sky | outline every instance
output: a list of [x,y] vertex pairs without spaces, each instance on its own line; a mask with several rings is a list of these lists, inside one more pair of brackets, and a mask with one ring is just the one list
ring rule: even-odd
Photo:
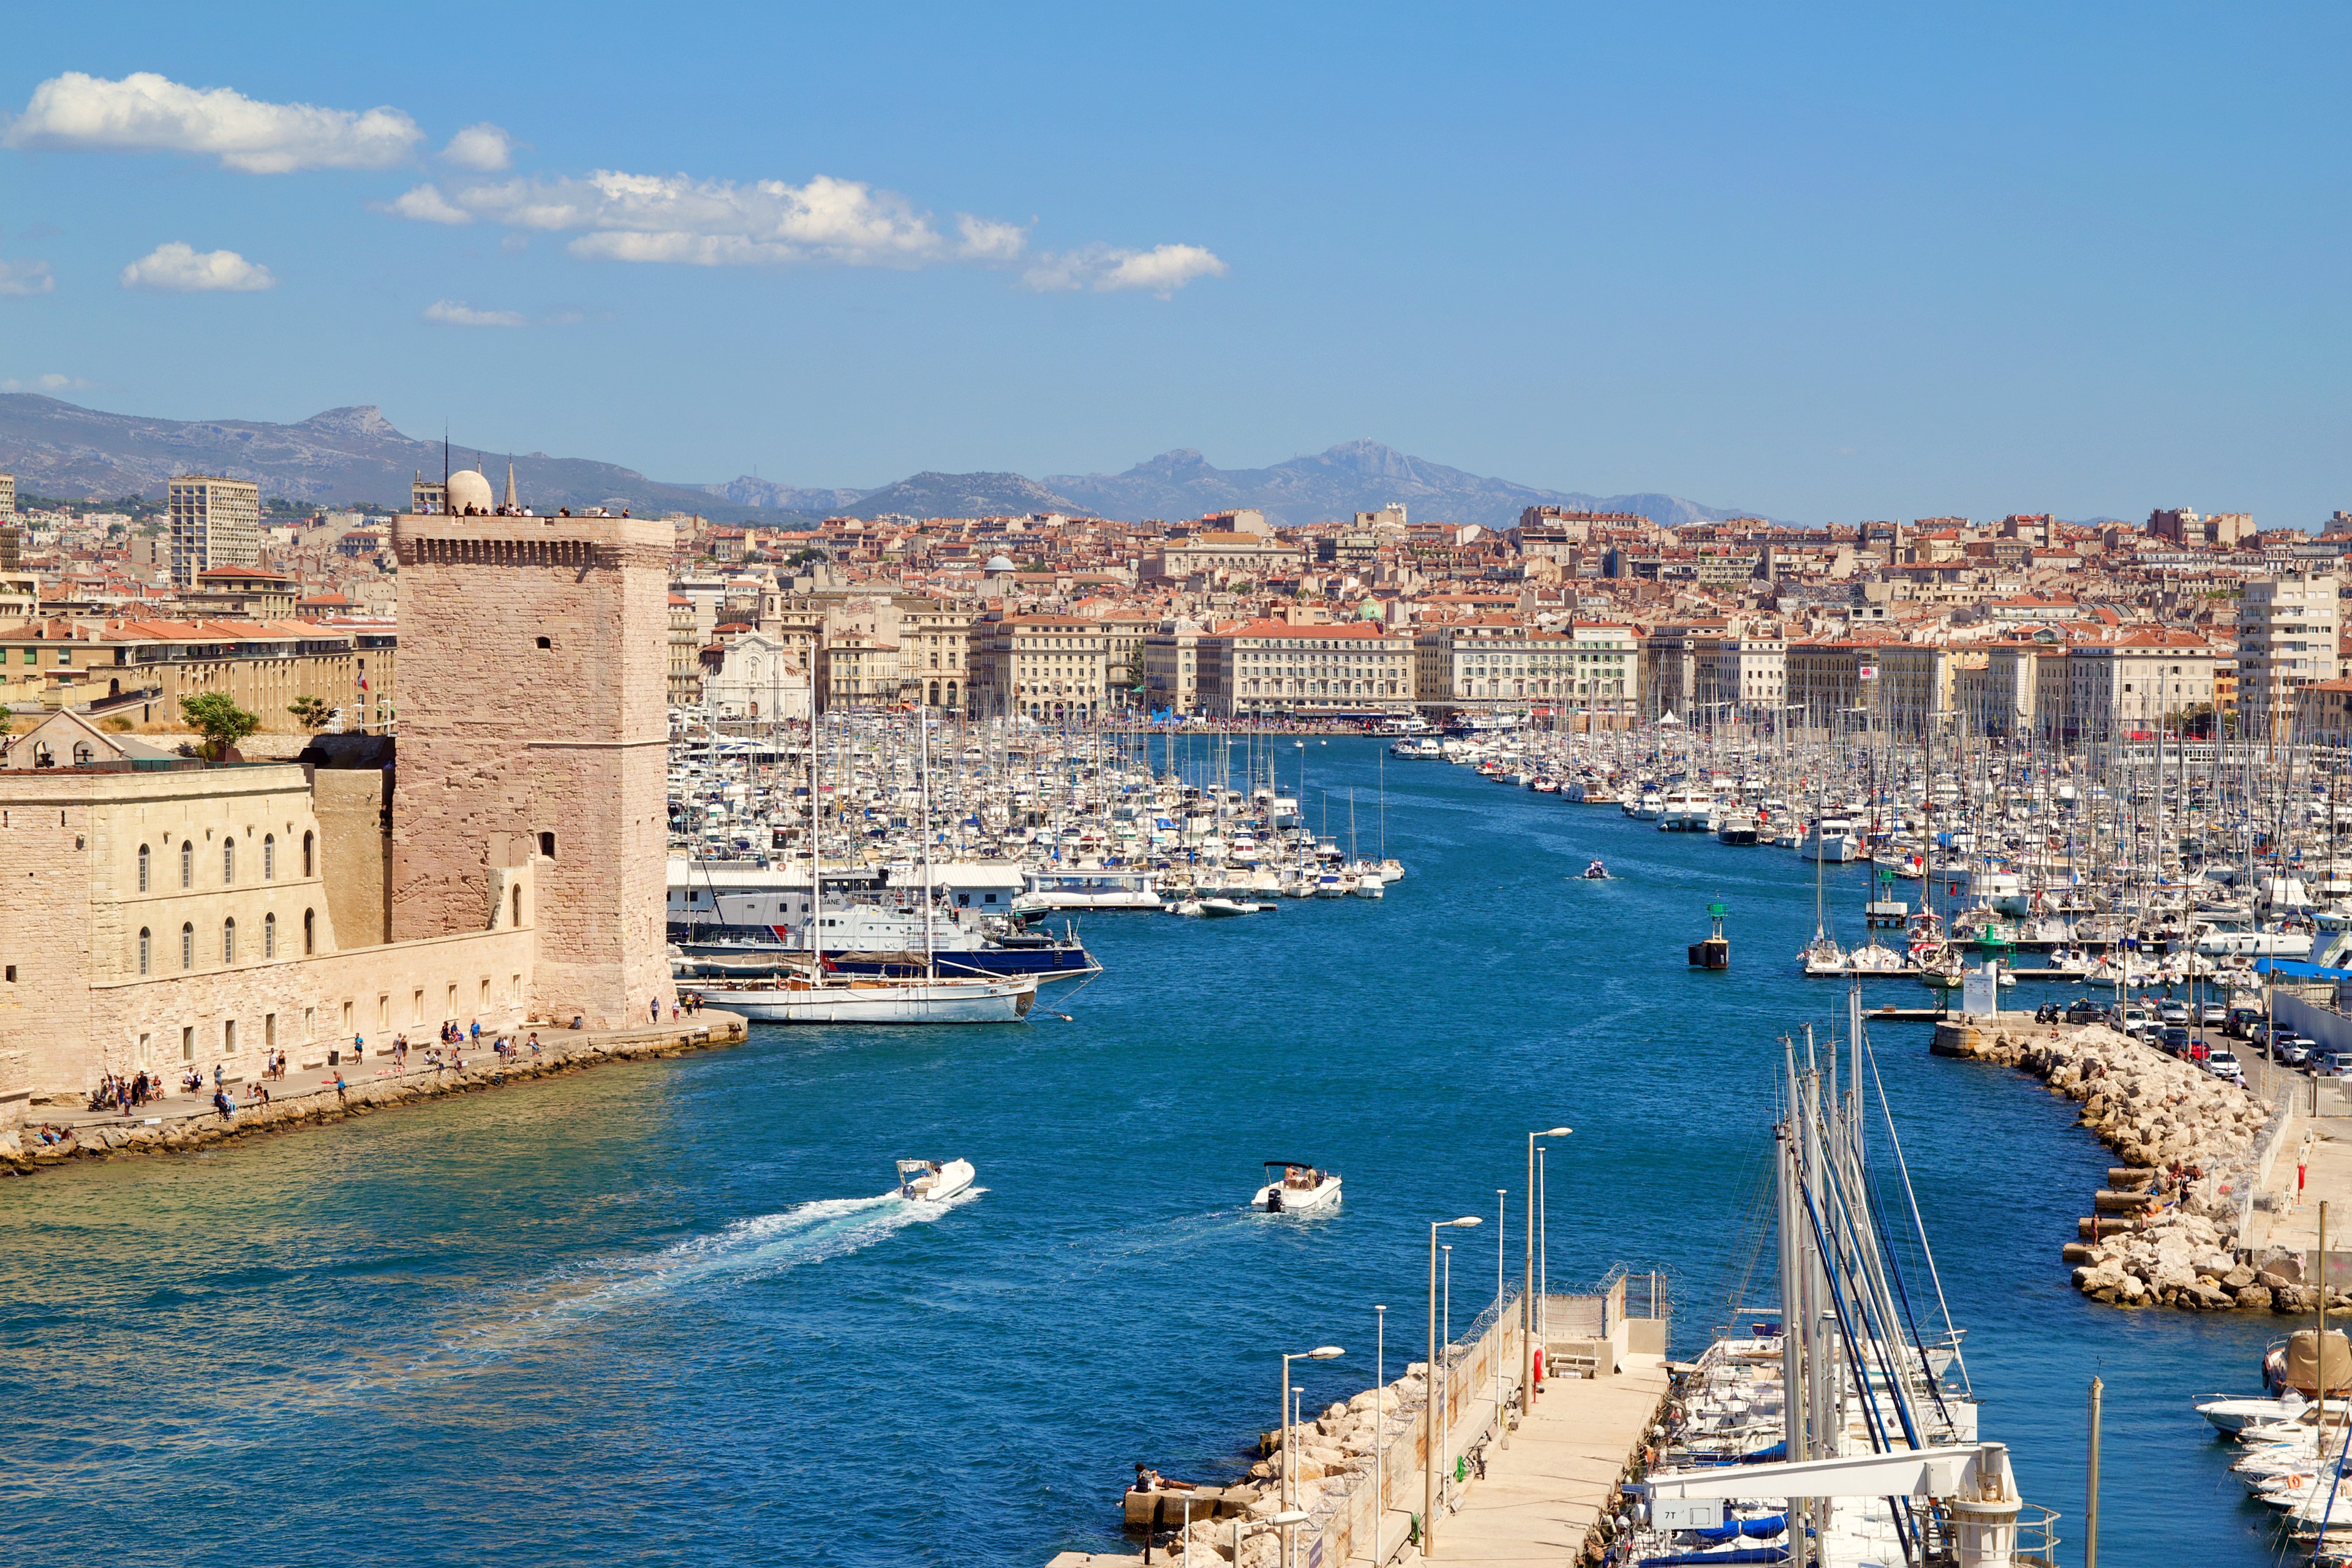
[[874,487],[919,470],[1116,471],[1175,447],[1248,468],[1367,437],[1433,460],[1554,489],[1664,492],[1804,521],[2021,511],[2133,517],[2179,504],[2308,528],[2352,503],[2346,60],[2352,10],[2339,6],[56,6],[16,8],[0,58],[0,387],[163,417],[297,420],[334,405],[373,404],[410,434],[622,463],[660,479]]

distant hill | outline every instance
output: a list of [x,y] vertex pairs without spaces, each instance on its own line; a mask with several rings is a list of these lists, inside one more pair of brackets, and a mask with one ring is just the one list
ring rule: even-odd
[[1289,526],[1340,519],[1394,501],[1405,504],[1411,519],[1508,528],[1527,506],[1548,504],[1591,510],[1638,512],[1664,526],[1752,514],[1700,505],[1674,496],[1651,493],[1609,496],[1539,489],[1433,463],[1371,440],[1355,440],[1264,468],[1222,471],[1192,448],[1171,451],[1118,475],[1048,476],[1043,483],[1088,510],[1110,517],[1181,519],[1233,508],[1258,508],[1274,522]]
[[[418,472],[438,477],[444,462],[441,442],[415,439],[397,431],[373,405],[331,409],[294,425],[234,420],[184,422],[92,411],[37,394],[0,395],[0,470],[16,473],[22,489],[42,495],[109,499],[132,493],[159,499],[170,476],[194,472],[252,480],[268,495],[316,503],[371,501],[395,509],[408,504],[410,482]],[[514,457],[519,493],[538,510],[603,505],[656,514],[686,510],[727,521],[782,518],[768,508],[729,501],[697,486],[667,484],[611,464],[532,453]],[[506,455],[490,453],[481,460],[496,489],[504,489]],[[472,466],[473,450],[460,444],[454,447],[459,466]]]
[[[876,489],[800,488],[745,476],[721,484],[667,483],[609,463],[531,453],[514,457],[520,496],[533,508],[609,506],[651,514],[689,510],[718,521],[808,525],[828,515],[940,517],[1055,512],[1176,521],[1234,508],[1256,508],[1279,525],[1310,524],[1401,501],[1414,520],[1509,527],[1530,504],[1640,513],[1667,526],[1745,514],[1656,493],[1603,496],[1536,489],[1426,461],[1367,439],[1261,468],[1220,470],[1193,449],[1170,451],[1119,474],[1062,475],[1035,479],[1013,472],[919,473]],[[244,420],[178,421],[93,411],[37,394],[0,394],[0,470],[16,474],[22,490],[43,495],[110,499],[131,493],[158,499],[173,474],[206,473],[257,481],[267,495],[309,503],[360,502],[404,507],[414,476],[441,472],[442,444],[402,434],[373,405],[334,408],[291,426]],[[504,487],[506,454],[485,452],[481,463],[496,489]],[[470,465],[475,450],[459,441],[453,448],[461,466]]]

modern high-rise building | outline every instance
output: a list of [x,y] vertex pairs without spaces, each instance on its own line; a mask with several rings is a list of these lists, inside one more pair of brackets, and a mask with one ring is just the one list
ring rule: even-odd
[[172,478],[167,489],[172,580],[176,586],[194,587],[198,573],[215,566],[257,566],[261,557],[260,500],[257,484],[216,477],[189,475]]
[[2237,703],[2244,732],[2262,738],[2280,730],[2296,710],[2301,689],[2336,678],[2338,651],[2338,580],[2334,574],[2294,574],[2247,582],[2238,604]]
[[13,521],[17,510],[16,478],[11,474],[0,473],[0,521]]

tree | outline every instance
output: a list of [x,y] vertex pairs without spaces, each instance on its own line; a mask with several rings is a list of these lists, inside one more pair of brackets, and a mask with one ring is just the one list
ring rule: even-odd
[[307,730],[314,731],[325,726],[332,717],[333,708],[320,698],[309,694],[293,699],[288,705],[289,713]]
[[218,763],[236,742],[255,732],[260,726],[259,717],[239,707],[231,696],[216,692],[181,699],[182,717],[205,738],[198,753],[209,762]]

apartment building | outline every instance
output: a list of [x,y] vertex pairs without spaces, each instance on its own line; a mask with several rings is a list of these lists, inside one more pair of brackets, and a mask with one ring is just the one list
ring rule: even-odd
[[[1413,638],[1415,700],[1423,705],[1526,710],[1531,707],[1555,709],[1574,707],[1580,670],[1622,669],[1597,655],[1580,659],[1576,639],[1567,633],[1543,633],[1508,616],[1483,616],[1419,628]],[[1596,678],[1610,685],[1620,678],[1587,675],[1580,681],[1589,687]]]
[[2106,639],[2076,641],[2064,648],[2063,656],[2042,658],[2036,695],[2037,726],[2045,739],[2070,742],[2118,741],[2158,731],[2164,720],[2215,700],[2218,651],[2194,632],[2147,625]]
[[1414,648],[1377,624],[1299,625],[1263,619],[1221,627],[1199,637],[1199,700],[1211,717],[1333,717],[1404,712],[1412,703]]
[[2252,580],[2245,584],[2237,609],[2236,700],[2246,734],[2268,736],[2297,710],[2300,689],[2337,677],[2338,578],[2331,573],[2294,573]]
[[1573,688],[1562,693],[1567,705],[1580,710],[1598,712],[1630,712],[1638,701],[1640,640],[1632,626],[1611,623],[1576,623],[1568,629],[1570,667],[1566,679]]
[[1786,640],[1780,637],[1739,637],[1695,639],[1692,662],[1695,685],[1689,721],[1702,723],[1776,721],[1786,700]]
[[1150,711],[1192,715],[1202,713],[1199,678],[1200,645],[1203,635],[1198,627],[1168,626],[1143,637],[1144,702]]
[[188,475],[173,477],[166,486],[172,582],[182,588],[194,588],[199,573],[216,566],[257,566],[261,549],[259,489],[257,484],[218,477]]
[[1100,624],[1075,616],[1013,615],[985,618],[972,625],[971,692],[974,717],[1012,712],[1043,721],[1087,719],[1101,714],[1108,701],[1108,637]]

